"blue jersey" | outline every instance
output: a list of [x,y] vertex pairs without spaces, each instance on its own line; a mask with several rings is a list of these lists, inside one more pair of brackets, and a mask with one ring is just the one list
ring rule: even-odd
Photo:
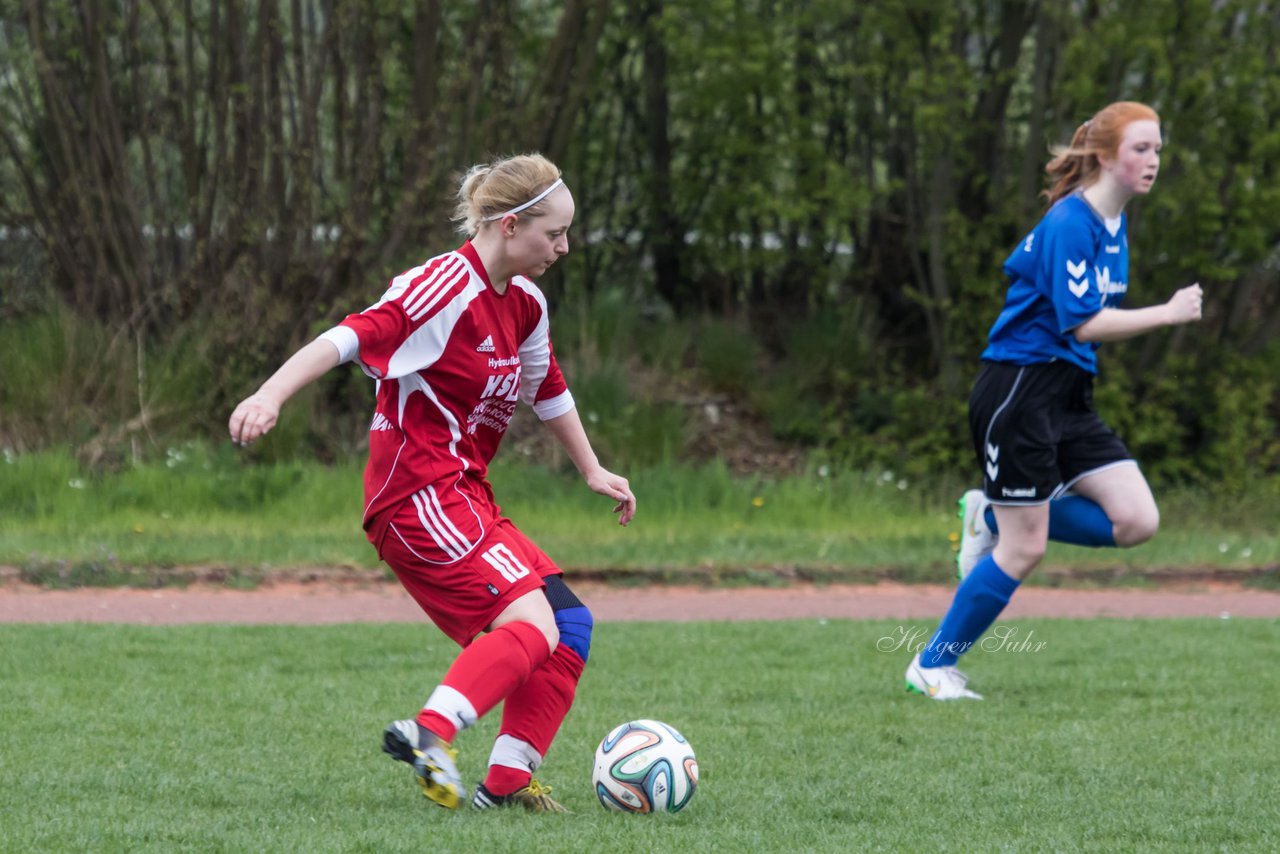
[[1004,263],[1003,270],[1010,280],[1005,306],[989,332],[989,343],[982,355],[982,360],[1028,365],[1064,359],[1095,375],[1097,344],[1078,342],[1072,332],[1104,308],[1117,306],[1127,293],[1128,265],[1127,223],[1123,213],[1118,220],[1104,220],[1077,191],[1056,203]]

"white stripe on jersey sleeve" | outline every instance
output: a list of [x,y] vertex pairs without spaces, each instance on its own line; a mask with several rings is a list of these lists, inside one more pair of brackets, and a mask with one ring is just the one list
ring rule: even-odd
[[410,293],[404,298],[403,305],[405,312],[411,320],[417,320],[426,315],[453,286],[469,275],[469,268],[459,257],[455,256],[446,260]]
[[[377,301],[363,310],[366,311],[375,308],[400,297],[434,264],[441,261],[441,268],[448,266],[452,256],[465,262],[455,251],[430,258],[424,263],[409,269],[393,278],[389,284],[387,289]],[[420,291],[422,286],[426,285],[439,270],[438,269],[415,289],[415,294]]]
[[337,349],[339,357],[339,364],[344,364],[352,360],[358,355],[359,347],[359,340],[354,330],[342,325],[337,325],[318,336],[317,340],[326,340]]
[[570,392],[566,389],[563,393],[553,398],[536,403],[533,407],[534,411],[541,420],[545,421],[567,413],[575,407],[575,402]]
[[531,281],[522,277],[513,277],[512,282],[532,297],[540,306],[540,316],[534,331],[518,346],[521,367],[520,400],[527,405],[534,406],[539,389],[549,370],[551,360],[548,313],[545,297],[537,286]]
[[408,272],[397,278],[395,284],[402,284],[402,280],[407,279],[401,292],[404,296],[402,303],[407,314],[410,310],[410,305],[418,299],[424,291],[440,280],[441,274],[456,263],[456,258],[451,255],[440,256],[439,265],[429,274],[425,273],[437,259],[430,260],[425,265]]
[[434,264],[442,260],[455,253],[450,252],[430,258],[422,264],[405,271],[392,279],[387,290],[377,303],[373,307],[398,298]]

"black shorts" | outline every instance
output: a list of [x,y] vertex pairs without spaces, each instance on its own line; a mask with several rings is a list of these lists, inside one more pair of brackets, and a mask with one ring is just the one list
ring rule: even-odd
[[984,492],[992,503],[1003,505],[1037,505],[1051,500],[1084,476],[1133,459],[1124,444],[1093,410],[1093,375],[1066,361],[1024,366],[986,361],[979,373],[969,398],[969,417],[975,452],[984,474]]

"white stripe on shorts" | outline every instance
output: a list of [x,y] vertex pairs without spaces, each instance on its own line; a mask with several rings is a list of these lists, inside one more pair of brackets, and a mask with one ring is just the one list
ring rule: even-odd
[[440,549],[455,561],[462,558],[470,549],[465,548],[446,531],[440,529],[435,519],[436,509],[431,503],[430,498],[422,491],[411,495],[424,529],[432,538]]
[[427,491],[430,503],[437,513],[433,518],[437,518],[440,523],[464,548],[464,553],[470,551],[475,545],[456,527],[445,511],[433,486],[428,485]]

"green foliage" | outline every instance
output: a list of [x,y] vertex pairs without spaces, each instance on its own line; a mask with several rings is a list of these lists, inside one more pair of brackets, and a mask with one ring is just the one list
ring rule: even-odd
[[589,433],[597,436],[596,449],[615,468],[629,469],[674,461],[680,457],[685,436],[683,409],[677,405],[652,399],[631,390],[627,373],[623,368],[605,365],[591,371],[580,369],[574,372],[573,388],[579,412]]
[[[1223,352],[1215,355],[1171,357],[1155,367],[1136,364],[1118,355],[1110,360],[1097,394],[1098,408],[1115,428],[1156,485],[1189,483],[1220,496],[1243,494],[1277,468],[1280,451],[1277,441],[1274,375],[1265,359],[1247,360]],[[1135,344],[1121,351],[1129,357],[1139,352]]]
[[[902,672],[929,623],[827,621],[599,624],[574,705],[538,775],[574,814],[448,812],[425,803],[406,768],[380,753],[380,732],[389,721],[412,714],[457,649],[428,625],[262,626],[0,626],[0,711],[8,725],[0,801],[6,807],[5,850],[520,851],[620,851],[1078,850],[1275,850],[1280,815],[1269,785],[1277,763],[1258,737],[1273,730],[1280,687],[1257,672],[1280,640],[1280,627],[1263,620],[1022,620],[1010,623],[1017,641],[976,651],[965,659],[984,703],[936,704],[902,691]],[[700,785],[687,809],[674,816],[626,816],[603,811],[589,787],[592,751],[611,727],[639,716],[668,721],[688,738],[699,761]],[[469,786],[481,777],[500,715],[495,711],[458,738],[460,770]],[[68,761],[68,732],[92,745],[92,761]],[[742,781],[768,779],[771,785],[747,795]],[[930,804],[904,821],[907,805]]]
[[707,318],[701,323],[698,333],[696,357],[700,374],[712,389],[739,397],[746,397],[758,382],[760,355],[757,349],[756,339],[746,324],[741,321],[729,319]]
[[[556,310],[555,344],[608,456],[637,466],[721,453],[695,408],[710,395],[725,399],[778,440],[860,465],[972,478],[961,408],[974,363],[1005,291],[999,263],[1035,221],[1048,149],[1110,100],[1142,99],[1160,110],[1166,143],[1163,175],[1153,194],[1130,205],[1131,305],[1155,304],[1192,280],[1206,287],[1206,319],[1192,330],[1103,350],[1102,409],[1157,480],[1233,492],[1277,471],[1275,361],[1266,350],[1279,329],[1280,78],[1272,72],[1279,19],[1269,5],[1242,1],[850,4],[839,0],[672,0],[651,4],[451,4],[267,4],[254,14],[163,1],[139,5],[99,4],[88,17],[57,6],[0,5],[0,38],[8,61],[0,103],[0,445],[20,450],[72,445],[80,456],[114,466],[222,432],[227,413],[299,345],[347,312],[374,301],[388,277],[453,243],[447,221],[456,171],[495,154],[540,147],[562,164],[578,205],[573,254],[543,283]],[[294,401],[256,459],[347,458],[363,450],[373,384],[346,369]]]

